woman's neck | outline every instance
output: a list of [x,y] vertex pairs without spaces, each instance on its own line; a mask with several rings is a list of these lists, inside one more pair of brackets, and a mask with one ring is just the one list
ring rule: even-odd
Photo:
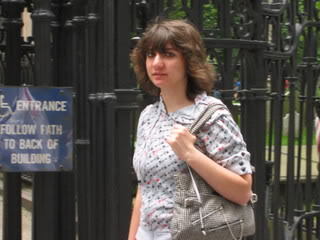
[[191,100],[189,100],[185,92],[183,91],[178,92],[170,91],[171,92],[166,91],[165,92],[161,92],[161,96],[164,102],[166,109],[168,113],[177,111],[178,110],[182,108],[193,104],[194,102]]

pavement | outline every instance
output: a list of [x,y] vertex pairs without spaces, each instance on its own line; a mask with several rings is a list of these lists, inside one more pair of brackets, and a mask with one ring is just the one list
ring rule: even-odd
[[[282,146],[281,151],[281,156],[280,177],[280,181],[285,181],[287,177],[287,167],[288,147],[286,146]],[[312,148],[311,152],[312,156],[311,167],[311,178],[315,180],[318,176],[318,167],[317,169],[318,161],[318,156],[317,149],[316,145],[313,145]],[[302,180],[306,179],[307,172],[306,155],[306,147],[302,145],[301,150],[301,161],[299,170],[300,174],[300,179]],[[295,154],[294,163],[295,173],[294,175],[296,176],[298,165],[298,149],[296,146],[294,156]],[[274,161],[273,156],[274,155],[272,155],[271,159],[265,159],[267,160]],[[272,153],[273,154],[274,149],[271,149]],[[266,151],[268,151],[268,149],[266,146]]]
[[[31,211],[32,203],[31,205],[32,197],[32,192],[31,188],[24,186],[23,185],[22,194],[22,206],[23,204],[22,211],[22,240],[31,240],[32,226],[32,220]],[[3,188],[2,173],[0,173],[0,224],[0,240],[3,240],[3,220],[2,216],[3,208],[3,193],[2,195]]]

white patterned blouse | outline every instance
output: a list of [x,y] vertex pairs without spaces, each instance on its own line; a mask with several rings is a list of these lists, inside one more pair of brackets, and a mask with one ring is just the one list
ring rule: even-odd
[[[173,113],[167,113],[162,99],[155,103],[147,106],[140,115],[137,132],[137,138],[133,160],[134,168],[139,182],[142,195],[141,217],[140,224],[145,228],[151,231],[168,231],[173,210],[173,201],[175,189],[175,183],[174,176],[177,172],[182,171],[186,168],[185,162],[177,157],[165,139],[169,135],[173,125],[178,124],[188,127],[206,107],[210,103],[223,103],[219,100],[204,93],[196,97],[193,105],[185,107]],[[198,139],[196,145],[200,150],[204,152],[212,159],[226,168],[240,175],[252,173],[250,162],[250,156],[238,126],[234,121],[230,112],[226,109],[218,109],[201,129],[197,135]]]

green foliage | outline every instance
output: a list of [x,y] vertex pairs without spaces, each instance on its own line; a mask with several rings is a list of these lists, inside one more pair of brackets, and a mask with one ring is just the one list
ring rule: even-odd
[[[186,12],[184,11],[182,7],[182,3],[181,0],[175,0],[177,1],[173,1],[173,5],[171,6],[166,6],[171,8],[168,14],[168,18],[173,19],[185,19],[187,16]],[[187,5],[189,5],[188,3]]]
[[[202,5],[202,25],[204,30],[215,30],[219,29],[219,13],[217,8],[214,3],[209,3]],[[167,17],[171,19],[184,19],[188,17],[187,13],[185,8],[192,8],[190,0],[186,2],[188,3],[184,7],[181,0],[177,0],[173,1],[166,1],[165,7],[168,8]],[[293,34],[291,29],[293,26],[284,22],[289,20],[289,13],[286,11],[282,17],[283,24],[279,27],[284,40],[283,43],[287,46],[282,50],[287,51],[293,43],[290,35]],[[296,51],[296,58],[298,63],[301,62],[304,56],[304,50],[306,46],[305,39],[303,35],[298,39],[298,43]],[[301,14],[305,12],[305,2],[300,0],[301,1],[297,1],[298,5],[298,12],[300,15],[296,17],[296,22],[301,24],[301,17],[304,18]],[[320,32],[314,27],[314,34],[317,34],[316,38],[317,40],[317,47],[316,51],[317,60],[320,61]],[[317,18],[320,18],[320,1],[318,0],[313,3],[316,9]],[[240,15],[234,15],[233,22],[241,22]],[[215,35],[216,39],[220,36]],[[216,30],[217,34],[220,32]],[[169,6],[169,2],[171,3]]]
[[[203,5],[203,20],[202,18],[203,24],[203,28],[206,29],[213,29],[217,27],[218,17],[218,11],[216,7],[212,4],[208,3]],[[184,8],[181,0],[177,0],[172,2],[174,3],[170,6],[166,6],[166,7],[170,7],[170,10],[168,12],[168,18],[173,19],[183,19],[187,18],[187,14]],[[188,1],[185,7],[190,8],[191,8],[191,1]]]
[[[317,62],[320,62],[320,32],[318,27],[317,37],[316,35],[317,43]],[[315,4],[316,11],[317,17],[318,20],[320,17],[320,1],[318,0]]]
[[206,4],[204,5],[203,6],[203,28],[206,29],[213,29],[217,27],[218,19],[218,12],[217,8],[216,8],[211,4]]
[[[303,133],[302,134],[300,142],[299,140],[299,136],[295,136],[295,140],[294,141],[295,145],[299,145],[299,144],[303,145],[307,145],[307,136],[306,129],[303,129]],[[289,139],[288,136],[284,135],[281,135],[281,145],[284,146],[288,146]],[[312,141],[312,145],[315,145],[316,143],[316,139],[314,134],[313,133]],[[270,142],[269,141],[270,136],[267,133],[266,138],[266,142]],[[275,138],[272,138],[272,143],[270,144],[274,145]]]

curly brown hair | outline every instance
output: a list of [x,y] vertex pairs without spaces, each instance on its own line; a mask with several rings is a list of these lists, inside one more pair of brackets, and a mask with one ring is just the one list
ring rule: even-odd
[[148,27],[143,35],[139,40],[131,55],[131,59],[140,87],[152,95],[159,96],[160,92],[160,89],[154,85],[148,76],[146,68],[146,57],[148,52],[165,52],[165,48],[167,44],[171,44],[175,48],[182,53],[186,63],[186,70],[188,78],[187,92],[187,96],[190,100],[194,99],[196,95],[204,91],[210,93],[213,87],[216,76],[212,65],[208,63],[206,51],[199,32],[193,25],[185,20],[159,20],[148,26]]

